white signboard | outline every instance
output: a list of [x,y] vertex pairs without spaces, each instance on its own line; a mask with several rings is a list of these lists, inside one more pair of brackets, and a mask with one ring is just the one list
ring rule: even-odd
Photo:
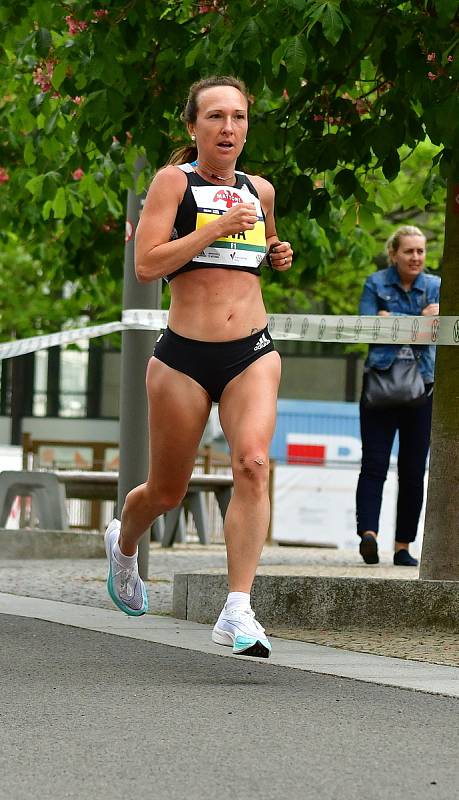
[[[357,550],[359,541],[356,533],[355,510],[355,495],[359,473],[358,465],[348,466],[344,465],[331,467],[323,466],[296,465],[276,466],[275,471],[273,521],[272,535],[274,541],[296,544],[327,546]],[[391,467],[385,482],[378,540],[380,551],[393,551],[397,494],[397,473],[395,468]],[[409,548],[413,555],[419,555],[423,526],[422,516],[416,543]]]

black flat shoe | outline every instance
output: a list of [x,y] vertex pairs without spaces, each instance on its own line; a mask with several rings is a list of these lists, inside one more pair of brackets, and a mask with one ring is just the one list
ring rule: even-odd
[[366,564],[378,564],[379,562],[378,547],[376,538],[369,534],[368,534],[361,537],[361,541],[359,547],[359,551],[363,559]]
[[414,567],[418,566],[418,560],[410,555],[407,549],[402,549],[394,553],[393,561],[394,565],[399,566],[409,566]]

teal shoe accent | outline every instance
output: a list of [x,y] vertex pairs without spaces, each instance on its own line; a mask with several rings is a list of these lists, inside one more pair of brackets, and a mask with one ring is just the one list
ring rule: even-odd
[[143,603],[141,609],[137,610],[133,610],[120,599],[115,592],[113,584],[113,578],[110,564],[109,573],[107,580],[107,590],[112,600],[119,609],[130,616],[140,616],[145,614],[148,610],[148,599],[145,587],[146,586],[142,585],[142,593]]
[[258,639],[254,637],[240,635],[235,637],[233,648],[233,652],[241,652],[246,650],[250,648],[259,643],[270,652],[271,650],[271,645],[267,639],[263,638]]
[[236,636],[233,647],[234,651],[243,650],[247,649],[249,647],[253,646],[257,641],[257,639],[253,637],[244,636]]

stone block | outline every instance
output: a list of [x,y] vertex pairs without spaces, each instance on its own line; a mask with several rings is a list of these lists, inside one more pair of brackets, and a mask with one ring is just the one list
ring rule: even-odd
[[188,577],[186,574],[176,573],[174,574],[173,593],[173,616],[178,619],[187,619],[187,603],[188,581]]
[[105,558],[104,534],[81,531],[30,529],[0,529],[0,559],[28,559],[83,558]]
[[[252,603],[258,617],[266,627],[279,627],[327,629],[355,628],[380,630],[397,628],[459,632],[459,583],[454,581],[434,581],[314,576],[268,575],[256,576],[252,594]],[[222,573],[191,573],[180,575],[181,590],[180,609],[182,617],[196,622],[213,624],[225,600],[227,591],[226,575]],[[186,580],[186,610],[184,606],[184,594],[183,585]]]

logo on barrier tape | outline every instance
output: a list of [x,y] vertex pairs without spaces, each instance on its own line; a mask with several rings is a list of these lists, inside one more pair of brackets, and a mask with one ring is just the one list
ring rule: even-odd
[[416,342],[417,338],[418,338],[419,328],[419,323],[417,319],[414,319],[412,323],[411,330],[411,338],[412,342]]
[[292,321],[291,317],[287,317],[285,321],[284,327],[285,333],[289,333],[292,327]]
[[301,335],[302,337],[306,336],[307,333],[309,328],[309,320],[307,316],[303,320],[301,328]]
[[392,335],[392,339],[395,343],[398,339],[400,326],[400,322],[397,318],[393,320],[391,335]]
[[341,317],[337,322],[336,331],[336,338],[338,341],[341,340],[344,329],[344,321]]
[[361,318],[359,317],[356,321],[354,327],[354,334],[356,339],[358,340],[363,326]]
[[434,319],[432,323],[431,336],[431,340],[432,342],[436,342],[438,338],[439,328],[439,321],[438,319]]
[[459,320],[456,320],[456,321],[453,328],[453,336],[455,343],[459,343]]
[[381,326],[381,321],[378,317],[374,322],[373,326],[372,335],[374,341],[376,341],[379,337]]
[[275,330],[275,320],[274,316],[271,316],[269,319],[268,326],[268,330],[271,332]]
[[318,331],[318,338],[320,341],[323,337],[325,333],[326,329],[326,320],[323,318],[321,318]]

